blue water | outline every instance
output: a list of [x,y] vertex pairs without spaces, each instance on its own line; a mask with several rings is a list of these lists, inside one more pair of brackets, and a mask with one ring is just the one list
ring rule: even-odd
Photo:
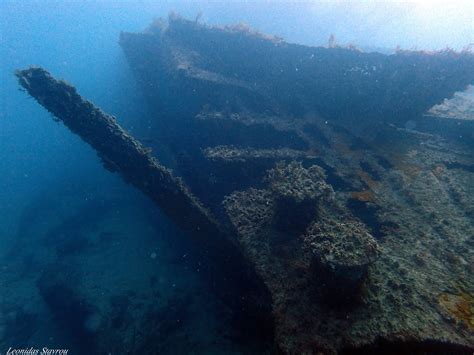
[[[114,325],[116,332],[107,341],[117,347],[108,349],[115,354],[135,352],[133,336],[146,338],[153,334],[156,344],[149,345],[152,352],[168,353],[196,351],[200,353],[232,353],[233,343],[228,334],[226,311],[202,284],[195,271],[186,264],[187,249],[174,242],[179,232],[147,199],[102,167],[94,151],[60,124],[54,122],[46,111],[20,91],[13,75],[15,69],[36,65],[43,66],[59,77],[66,78],[78,88],[79,92],[105,110],[117,116],[124,127],[139,137],[141,132],[134,128],[135,119],[145,114],[143,101],[118,43],[119,31],[140,31],[157,16],[167,16],[171,5],[100,2],[39,2],[1,2],[0,7],[1,40],[0,173],[0,278],[2,293],[0,300],[0,354],[11,348],[44,348],[69,349],[73,354],[94,353],[99,346],[90,341],[105,323]],[[77,291],[57,286],[59,301],[55,314],[45,302],[40,290],[46,284],[77,278]],[[73,297],[91,300],[88,309],[76,309],[66,302]],[[106,319],[103,310],[107,307],[116,307],[116,319]],[[194,16],[198,10],[181,6],[182,13]],[[155,323],[145,320],[146,314],[157,314]]]
[[[470,24],[463,25],[453,38],[432,36],[423,28],[419,37],[409,38],[393,30],[403,24],[408,28],[413,22],[408,10],[395,5],[379,6],[371,10],[363,8],[354,13],[348,4],[334,9],[324,4],[314,12],[308,10],[311,4],[223,3],[204,2],[86,1],[2,1],[0,5],[0,332],[0,355],[12,347],[50,347],[70,349],[70,353],[92,353],[95,345],[89,342],[105,323],[114,325],[116,330],[106,341],[117,346],[109,352],[115,354],[137,351],[133,337],[154,339],[151,353],[258,353],[266,346],[253,339],[241,339],[232,327],[229,310],[211,294],[198,276],[199,268],[186,261],[190,250],[179,242],[180,231],[141,194],[104,169],[93,150],[59,123],[54,122],[45,110],[21,91],[13,74],[14,70],[34,65],[43,66],[57,77],[71,82],[80,93],[105,111],[116,116],[123,127],[139,138],[147,133],[133,123],[147,115],[146,105],[118,44],[120,31],[140,32],[155,18],[167,16],[172,10],[192,19],[202,12],[201,20],[210,24],[228,24],[243,21],[263,32],[276,34],[290,41],[312,45],[325,44],[332,32],[344,43],[353,42],[367,47],[392,48],[399,44],[406,48],[417,46],[438,48],[449,42],[454,47],[462,47]],[[53,313],[40,292],[52,282],[60,286],[63,279],[78,281],[77,290],[57,288],[58,299],[83,298],[91,303],[84,309]],[[156,315],[157,322],[146,318],[148,313]],[[110,314],[102,311],[108,307],[117,307]],[[79,323],[67,329],[63,324]],[[104,319],[111,314],[115,314],[115,319]],[[371,21],[363,22],[372,13]]]

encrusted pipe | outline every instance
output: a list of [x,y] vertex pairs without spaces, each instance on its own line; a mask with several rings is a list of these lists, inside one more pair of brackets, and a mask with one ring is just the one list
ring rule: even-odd
[[141,143],[128,134],[117,122],[115,118],[81,97],[73,86],[61,80],[56,80],[45,68],[33,67],[28,69],[15,71],[20,85],[45,108],[61,121],[73,132],[78,135],[95,149],[107,169],[120,174],[124,180],[139,189],[155,202],[174,222],[194,238],[192,245],[196,244],[202,255],[210,261],[203,269],[208,269],[207,277],[218,294],[228,301],[241,312],[258,313],[258,312],[269,313],[270,303],[266,296],[267,291],[245,259],[230,235],[201,204],[191,193],[181,179],[173,175],[171,171],[160,164]]

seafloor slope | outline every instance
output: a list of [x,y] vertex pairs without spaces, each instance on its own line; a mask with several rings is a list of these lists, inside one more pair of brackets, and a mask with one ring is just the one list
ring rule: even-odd
[[[120,43],[148,101],[151,113],[142,123],[150,127],[149,139],[158,142],[156,156],[169,162],[185,183],[167,177],[166,182],[187,193],[186,183],[195,196],[177,202],[153,196],[165,179],[149,177],[150,166],[137,170],[133,158],[139,143],[114,145],[123,149],[123,155],[103,147],[116,130],[93,130],[101,115],[86,116],[76,103],[83,103],[74,89],[32,69],[19,72],[20,83],[47,108],[99,151],[102,159],[125,177],[133,173],[133,183],[154,200],[191,235],[203,236],[191,227],[208,218],[226,239],[225,244],[214,237],[204,245],[204,252],[235,248],[235,260],[246,272],[242,279],[230,272],[228,282],[214,282],[214,289],[224,286],[238,293],[241,281],[255,283],[254,293],[246,284],[245,295],[252,300],[261,296],[272,308],[257,307],[259,322],[270,322],[277,348],[284,353],[312,353],[390,351],[470,353],[474,343],[474,284],[473,275],[474,197],[474,122],[426,116],[430,108],[474,82],[474,57],[471,53],[439,52],[400,52],[390,56],[344,48],[314,48],[291,44],[238,27],[213,28],[171,16],[168,21],[158,21],[142,34],[121,33]],[[199,198],[209,210],[181,220],[175,203],[200,205]],[[224,258],[210,257],[220,270],[232,270]],[[67,92],[64,105],[51,95],[58,88]],[[83,128],[75,129],[71,106],[77,111]],[[236,302],[248,311],[248,301]],[[94,145],[94,134],[103,139]]]

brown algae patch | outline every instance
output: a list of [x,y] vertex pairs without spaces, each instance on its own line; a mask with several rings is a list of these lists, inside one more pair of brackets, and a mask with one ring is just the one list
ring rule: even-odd
[[474,330],[474,295],[472,294],[463,292],[463,293],[457,295],[455,294],[444,293],[440,295],[438,300],[440,305],[453,317],[456,321],[464,323],[470,330]]
[[350,195],[351,199],[357,200],[363,202],[369,202],[374,203],[375,201],[375,196],[373,192],[369,190],[366,190],[362,191],[352,191]]

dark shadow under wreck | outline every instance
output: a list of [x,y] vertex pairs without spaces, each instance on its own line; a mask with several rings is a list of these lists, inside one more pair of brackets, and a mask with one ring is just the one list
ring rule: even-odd
[[41,104],[97,151],[106,168],[117,173],[152,199],[178,225],[186,231],[190,239],[207,258],[209,265],[206,275],[214,290],[249,324],[249,318],[272,333],[279,351],[286,353],[366,353],[395,349],[417,353],[470,352],[474,342],[472,258],[474,227],[474,123],[468,119],[458,122],[424,115],[433,107],[474,82],[474,56],[467,52],[400,52],[390,56],[342,48],[315,48],[286,43],[281,40],[233,27],[215,28],[173,17],[166,21],[156,22],[141,34],[121,33],[120,43],[148,101],[153,118],[151,135],[168,148],[180,179],[165,168],[140,143],[124,131],[113,118],[80,97],[73,87],[55,79],[43,69],[32,68],[16,72],[21,85]]

